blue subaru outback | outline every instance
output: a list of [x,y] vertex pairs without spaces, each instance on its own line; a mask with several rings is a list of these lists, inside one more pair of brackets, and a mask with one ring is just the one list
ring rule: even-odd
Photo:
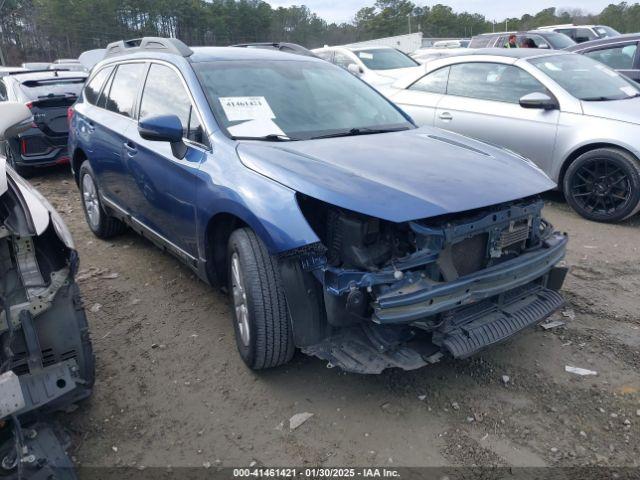
[[296,348],[349,371],[374,374],[392,366],[412,370],[445,357],[464,358],[540,322],[564,304],[559,291],[567,270],[557,265],[565,254],[567,239],[542,218],[541,193],[555,186],[532,162],[504,150],[437,129],[416,127],[411,119],[374,89],[342,69],[320,59],[261,49],[190,48],[175,39],[147,38],[110,44],[104,60],[97,64],[80,98],[70,112],[70,156],[90,229],[100,238],[112,237],[129,227],[185,262],[203,281],[229,289],[237,346],[242,359],[255,370],[289,362]]

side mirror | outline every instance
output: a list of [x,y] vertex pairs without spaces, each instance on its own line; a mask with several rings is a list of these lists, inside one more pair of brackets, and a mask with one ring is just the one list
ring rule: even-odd
[[359,76],[363,73],[361,68],[357,65],[355,63],[351,63],[347,66],[347,70],[351,73],[357,76]]
[[522,108],[535,109],[552,110],[560,108],[557,101],[548,95],[544,93],[538,92],[534,92],[524,96],[520,98],[519,103]]
[[178,116],[174,115],[162,115],[160,116],[147,117],[140,120],[138,127],[138,132],[143,139],[154,141],[169,142],[171,146],[173,155],[180,159],[186,157],[187,148],[183,141],[183,126]]
[[20,133],[28,129],[33,121],[31,110],[23,103],[15,102],[2,102],[0,105],[0,140],[16,137]]

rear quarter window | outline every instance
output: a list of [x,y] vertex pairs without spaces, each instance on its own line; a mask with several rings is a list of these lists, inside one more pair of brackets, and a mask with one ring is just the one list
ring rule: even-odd
[[146,67],[145,63],[130,63],[119,65],[113,77],[106,102],[106,109],[130,118],[134,117],[133,113],[134,105],[137,95],[142,77]]
[[110,74],[113,70],[113,67],[105,67],[98,72],[89,82],[85,88],[84,93],[84,97],[87,102],[95,105],[97,103],[101,90]]

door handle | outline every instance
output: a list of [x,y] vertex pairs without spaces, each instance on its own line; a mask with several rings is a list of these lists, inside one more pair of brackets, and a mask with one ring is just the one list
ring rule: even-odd
[[442,112],[439,116],[440,119],[447,122],[452,120],[453,118],[453,116],[448,112]]
[[125,151],[126,149],[128,155],[131,156],[132,156],[136,155],[138,151],[136,145],[129,141],[125,143],[124,142]]
[[93,133],[95,130],[95,126],[93,122],[87,122],[87,129],[89,133]]

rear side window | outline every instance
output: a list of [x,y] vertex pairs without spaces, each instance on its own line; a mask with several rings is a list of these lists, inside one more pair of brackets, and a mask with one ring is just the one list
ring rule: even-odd
[[444,67],[426,75],[409,87],[410,90],[421,91],[431,93],[444,94],[446,90],[450,67]]
[[3,81],[1,79],[0,81],[0,101],[7,101],[7,89]]
[[109,76],[113,69],[113,67],[107,67],[100,70],[92,79],[85,88],[84,93],[84,97],[87,102],[94,105],[96,104],[102,88],[106,80]]
[[140,106],[140,118],[163,115],[177,115],[182,122],[185,138],[201,144],[205,144],[202,126],[180,77],[174,70],[164,65],[152,64],[148,74]]
[[138,90],[139,82],[143,74],[146,65],[142,63],[132,63],[119,65],[114,75],[106,102],[106,108],[111,111],[115,112],[133,119],[133,110]]

